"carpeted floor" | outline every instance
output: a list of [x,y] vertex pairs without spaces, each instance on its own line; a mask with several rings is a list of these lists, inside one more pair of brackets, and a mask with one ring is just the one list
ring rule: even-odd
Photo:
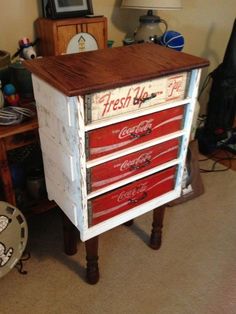
[[[0,280],[0,314],[18,313],[49,314],[163,314],[236,314],[236,308],[236,190],[236,171],[229,170],[224,172],[210,172],[202,174],[206,193],[197,198],[166,210],[163,233],[163,243],[160,251],[153,251],[147,245],[151,227],[151,213],[139,217],[131,227],[120,226],[100,236],[100,246],[99,250],[101,278],[97,285],[91,286],[84,281],[85,253],[83,242],[78,244],[78,253],[72,257],[66,256],[63,252],[63,246],[61,224],[59,216],[55,211],[32,218],[29,222],[29,236],[28,249],[32,256],[24,265],[24,269],[28,271],[27,275],[20,275],[15,268]],[[212,161],[201,162],[202,167],[211,168]]]

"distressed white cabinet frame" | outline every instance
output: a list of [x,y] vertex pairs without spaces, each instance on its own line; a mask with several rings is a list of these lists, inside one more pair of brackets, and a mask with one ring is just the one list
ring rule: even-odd
[[[79,229],[81,238],[84,241],[149,211],[170,201],[180,196],[183,171],[191,127],[193,115],[198,89],[201,71],[199,68],[190,72],[190,80],[188,85],[186,97],[182,100],[177,101],[149,107],[138,111],[134,114],[132,114],[132,118],[179,106],[185,105],[186,109],[183,129],[139,145],[119,151],[115,153],[86,162],[85,141],[85,133],[91,130],[115,123],[121,122],[131,118],[131,114],[127,113],[104,120],[85,125],[84,110],[84,98],[80,96],[76,97],[67,97],[33,74],[33,82],[37,107],[39,115],[39,129],[44,160],[45,168],[47,189],[50,199],[54,199],[75,225]],[[174,165],[178,165],[176,184],[174,190],[121,214],[99,224],[91,227],[88,226],[88,214],[87,201],[102,194],[167,168]],[[104,188],[88,194],[86,186],[86,169],[108,161],[142,149],[168,140],[180,136],[182,140],[179,158],[158,166],[147,171],[110,185]],[[48,159],[53,163],[53,154],[57,155],[57,164],[48,166]],[[55,147],[59,147],[60,153],[59,153]],[[68,131],[67,137],[63,132]],[[57,175],[59,169],[60,175]]]
[[[208,65],[208,61],[185,54],[181,54],[155,45],[144,44],[137,47],[125,47],[76,55],[53,57],[45,60],[38,60],[26,63],[32,73],[32,79],[39,121],[39,130],[45,170],[46,184],[49,198],[55,201],[79,230],[82,242],[87,240],[171,201],[179,197],[181,193],[181,185],[193,117],[198,91],[201,72],[201,68]],[[155,193],[145,201],[132,203],[131,208],[106,217],[103,221],[93,222],[92,216],[97,217],[102,215],[93,212],[91,205],[107,196],[112,202],[112,196],[130,186],[156,178],[161,174],[169,173],[169,169],[175,171],[172,190],[168,189],[160,195]],[[107,164],[115,163],[131,155],[137,156],[143,152],[172,141],[178,141],[179,151],[174,157],[143,169],[116,181],[108,180],[110,175],[106,168]],[[91,189],[90,175],[98,166],[103,167],[107,177],[105,181],[110,183],[95,189]],[[119,56],[125,52],[128,58],[138,57],[137,68],[128,63],[122,64]],[[106,59],[113,60],[108,71]],[[122,138],[121,142],[116,142],[113,137]],[[122,140],[127,133],[130,140]],[[104,214],[109,206],[104,203]],[[110,205],[112,211],[119,206]],[[110,79],[110,71],[115,78]],[[97,135],[101,136],[100,140],[95,139]],[[155,56],[160,53],[160,60]],[[99,146],[92,146],[97,141]]]

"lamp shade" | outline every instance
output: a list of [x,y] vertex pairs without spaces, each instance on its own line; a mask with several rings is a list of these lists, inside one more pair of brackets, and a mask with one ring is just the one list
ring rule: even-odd
[[123,0],[121,6],[123,8],[137,9],[150,10],[170,10],[181,9],[182,7],[182,5],[181,0]]

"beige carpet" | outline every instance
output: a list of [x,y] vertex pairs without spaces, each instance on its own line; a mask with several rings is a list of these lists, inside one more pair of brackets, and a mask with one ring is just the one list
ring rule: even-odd
[[[181,205],[167,209],[164,224],[163,244],[159,251],[153,251],[147,245],[151,222],[151,213],[138,218],[132,227],[121,226],[100,236],[100,262],[101,280],[96,286],[90,286],[84,280],[85,252],[83,243],[79,243],[78,252],[74,257],[68,257],[63,252],[63,247],[61,227],[59,216],[53,212],[35,217],[29,222],[30,235],[29,246],[31,257],[25,264],[28,275],[21,275],[14,269],[0,280],[0,314],[18,313],[49,314],[102,314],[106,313],[131,314],[236,314],[236,172],[230,170],[226,172],[208,173],[202,174],[206,192],[198,198]],[[204,166],[210,166],[212,161],[207,161]]]

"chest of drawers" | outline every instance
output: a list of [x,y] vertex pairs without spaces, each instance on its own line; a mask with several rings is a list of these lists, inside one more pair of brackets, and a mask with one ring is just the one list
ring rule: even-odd
[[106,231],[171,201],[180,196],[183,170],[200,77],[201,68],[209,65],[207,60],[161,47],[154,44],[141,44],[78,54],[51,57],[25,62],[26,67],[32,72],[33,84],[39,120],[39,131],[44,163],[47,189],[49,198],[55,201],[79,230],[82,241],[86,241]]

